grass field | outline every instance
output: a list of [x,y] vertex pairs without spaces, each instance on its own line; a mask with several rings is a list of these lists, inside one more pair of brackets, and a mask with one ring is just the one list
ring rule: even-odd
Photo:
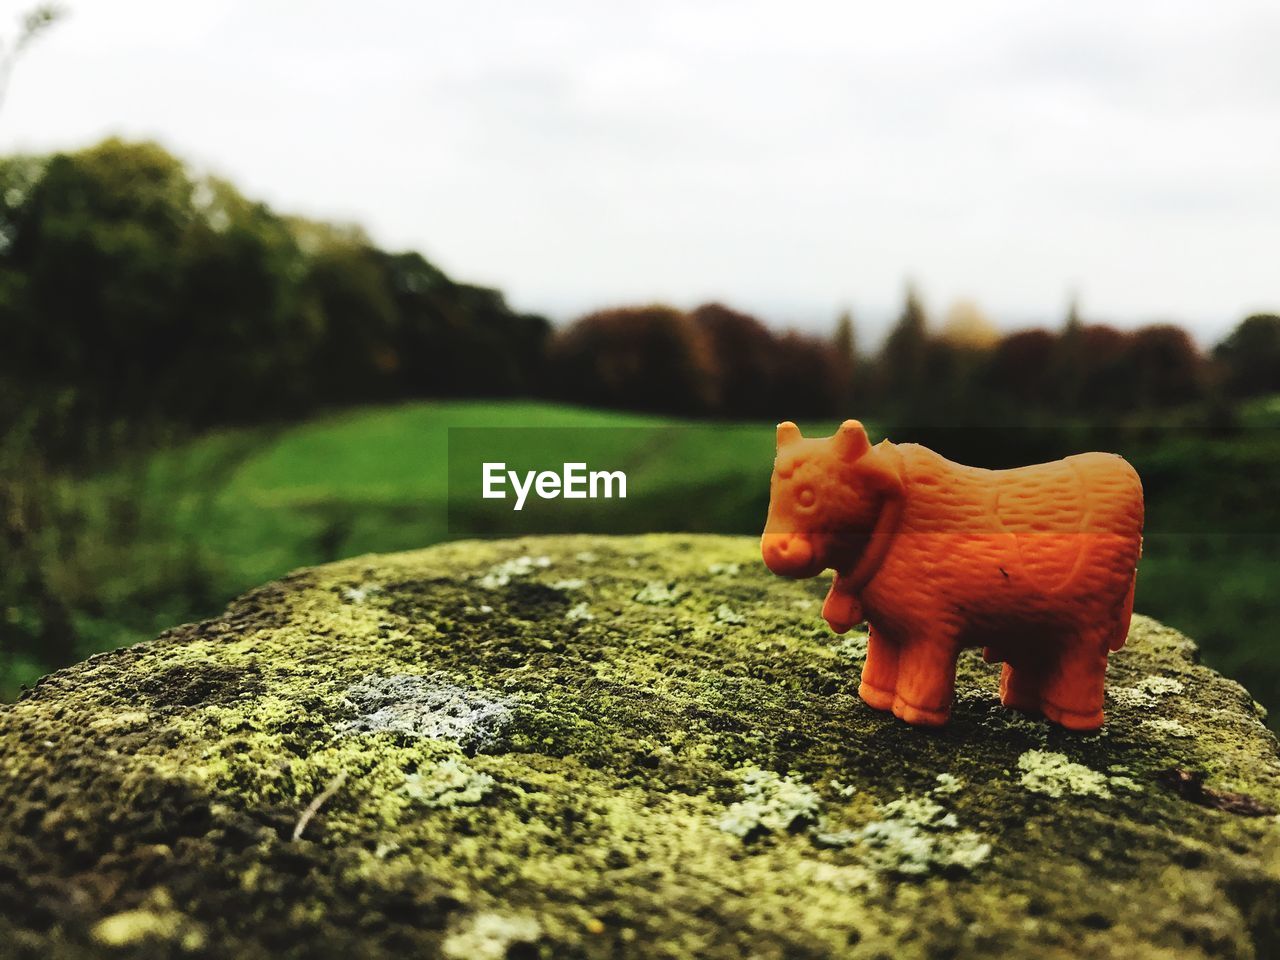
[[[83,532],[74,548],[48,543],[54,586],[70,605],[84,654],[146,638],[176,623],[213,614],[239,592],[299,567],[363,553],[409,549],[457,537],[573,529],[613,532],[656,530],[758,533],[764,517],[773,447],[772,425],[682,424],[668,420],[526,402],[414,403],[350,411],[287,427],[223,431],[157,454],[91,480],[68,484],[62,495],[82,513]],[[1280,459],[1280,411],[1274,403],[1255,408],[1244,430],[1215,440],[1163,434],[1123,449],[1143,475],[1148,497],[1148,532],[1136,608],[1184,629],[1202,643],[1209,662],[1241,680],[1272,710],[1280,706],[1280,602],[1274,589],[1280,562],[1275,475]],[[596,466],[628,471],[628,500],[586,509],[536,504],[515,515],[506,503],[477,500],[479,449],[498,452],[513,468],[549,467],[579,457]],[[0,673],[0,696],[10,696],[42,671],[35,661],[11,661]],[[466,470],[471,498],[457,496],[459,470]],[[829,433],[834,424],[804,424],[807,433]],[[455,493],[450,511],[451,461]],[[478,441],[480,427],[493,431]]]

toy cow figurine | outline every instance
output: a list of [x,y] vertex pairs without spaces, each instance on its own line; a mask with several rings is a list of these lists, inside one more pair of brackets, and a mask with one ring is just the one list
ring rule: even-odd
[[1130,621],[1144,510],[1140,478],[1126,460],[1111,454],[1087,453],[1044,464],[1006,470],[989,470],[956,464],[920,445],[883,442],[872,448],[860,422],[849,419],[832,438],[806,439],[792,422],[779,424],[769,514],[762,540],[763,561],[774,574],[807,579],[831,567],[836,573],[822,612],[827,623],[840,634],[866,619],[871,630],[859,693],[866,703],[916,725],[943,725],[950,717],[957,656],[962,647],[983,645],[986,660],[1004,663],[999,695],[1006,706],[1041,714],[1069,729],[1092,730],[1103,724],[1104,676],[1109,652],[1124,645]]

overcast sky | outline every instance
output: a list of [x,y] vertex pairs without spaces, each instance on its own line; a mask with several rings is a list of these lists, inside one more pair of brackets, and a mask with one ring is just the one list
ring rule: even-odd
[[[1079,290],[1086,317],[1127,325],[1155,319],[1179,319],[1210,340],[1254,309],[1280,309],[1280,8],[1276,0],[1152,0],[841,2],[470,0],[463,3],[67,0],[71,16],[32,47],[17,69],[0,121],[0,150],[82,147],[110,133],[152,138],[284,210],[361,222],[383,246],[417,248],[461,279],[500,286],[517,306],[563,317],[590,306],[657,299],[688,305],[713,297],[759,311],[774,323],[827,326],[841,306],[852,306],[870,337],[900,301],[905,278],[915,277],[934,313],[960,298],[974,299],[1003,326],[1059,321],[1070,290]],[[6,25],[29,4],[1,3]]]

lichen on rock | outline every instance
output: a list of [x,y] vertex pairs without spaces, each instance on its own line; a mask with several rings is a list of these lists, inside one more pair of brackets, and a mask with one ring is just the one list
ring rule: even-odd
[[733,804],[718,821],[719,829],[745,839],[761,834],[792,830],[794,827],[816,823],[821,804],[818,794],[810,787],[787,776],[781,776],[773,772],[750,768],[743,771],[741,776],[744,799]]
[[0,713],[0,953],[17,957],[319,956],[774,958],[987,956],[1258,957],[1280,953],[1280,802],[1280,754],[1243,688],[1199,665],[1188,638],[1141,616],[1110,666],[1107,727],[1083,738],[999,706],[997,667],[962,654],[954,719],[945,730],[917,730],[864,705],[856,695],[866,633],[835,637],[820,620],[824,583],[780,581],[763,571],[754,539],[656,535],[627,538],[565,537],[455,544],[304,570],[237,599],[222,616],[57,672]]
[[465,688],[438,677],[403,674],[399,675],[373,675],[363,678],[347,690],[344,696],[355,715],[336,728],[343,733],[371,733],[391,731],[414,736],[453,740],[464,746],[475,746],[492,740],[510,720],[512,699],[508,697]]
[[1061,753],[1033,749],[1025,752],[1018,758],[1018,767],[1021,772],[1020,782],[1028,789],[1056,799],[1067,795],[1088,796],[1111,799],[1107,776],[1082,764],[1073,762]]
[[459,758],[449,757],[425,769],[421,769],[407,776],[404,791],[414,800],[426,807],[444,808],[478,804],[490,793],[496,783],[493,777],[477,771]]
[[961,829],[957,816],[926,796],[909,797],[904,796],[880,806],[877,819],[863,827],[860,839],[868,852],[863,861],[879,871],[908,876],[920,876],[936,871],[960,870],[971,871],[991,855],[991,844],[972,831]]

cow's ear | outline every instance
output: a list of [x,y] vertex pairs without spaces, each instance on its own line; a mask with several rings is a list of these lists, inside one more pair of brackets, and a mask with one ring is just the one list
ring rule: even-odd
[[795,423],[790,421],[785,421],[777,425],[777,433],[776,446],[778,450],[783,446],[792,442],[802,439],[801,431]]
[[860,474],[871,487],[890,496],[900,495],[903,489],[903,481],[900,468],[891,452],[891,446],[885,441],[875,448],[866,456],[858,461],[857,468]]
[[869,448],[869,441],[862,424],[856,420],[846,420],[842,424],[835,435],[834,440],[837,450],[844,459],[853,460],[863,455]]

